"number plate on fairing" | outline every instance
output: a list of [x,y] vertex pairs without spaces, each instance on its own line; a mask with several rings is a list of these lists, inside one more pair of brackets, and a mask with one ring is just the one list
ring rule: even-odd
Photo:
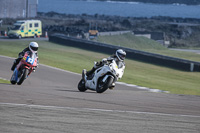
[[26,62],[27,62],[33,65],[34,61],[35,60],[27,56]]

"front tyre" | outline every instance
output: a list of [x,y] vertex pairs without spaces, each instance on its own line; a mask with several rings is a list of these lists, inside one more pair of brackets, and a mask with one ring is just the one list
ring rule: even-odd
[[102,80],[104,78],[99,79],[96,90],[97,93],[102,93],[108,89],[112,83],[113,82],[113,78],[112,77],[108,77],[104,83]]
[[84,92],[88,89],[85,88],[85,83],[83,79],[82,78],[78,84],[78,89],[80,92]]
[[23,37],[20,35],[19,34],[18,39],[21,39]]
[[15,77],[15,72],[13,72],[13,73],[10,80],[11,84],[14,84],[12,85],[16,84]]
[[28,74],[28,68],[27,70],[26,68],[22,70],[21,75],[19,75],[17,84],[20,85],[21,85],[26,78]]

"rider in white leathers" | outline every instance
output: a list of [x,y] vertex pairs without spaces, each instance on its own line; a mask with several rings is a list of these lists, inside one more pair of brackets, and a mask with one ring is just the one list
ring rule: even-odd
[[[113,61],[114,59],[117,65],[118,65],[118,69],[122,69],[124,73],[125,66],[125,62],[124,61],[126,56],[126,52],[124,50],[120,49],[118,49],[115,53],[115,54],[107,58],[103,58],[102,61],[95,63],[95,64],[91,70],[90,71],[86,71],[86,69],[83,69],[82,74],[83,81],[84,80],[86,81],[85,77],[89,76],[93,74],[95,70],[104,65],[105,62],[109,62],[109,63]],[[119,75],[119,78],[122,78],[123,74],[122,72],[122,75]]]

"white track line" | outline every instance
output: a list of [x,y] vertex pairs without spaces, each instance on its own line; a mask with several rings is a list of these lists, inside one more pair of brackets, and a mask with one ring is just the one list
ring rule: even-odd
[[93,111],[108,112],[124,113],[140,114],[158,115],[163,116],[172,116],[185,117],[200,118],[200,116],[195,115],[191,115],[175,114],[171,114],[159,113],[147,112],[131,111],[115,110],[98,109],[92,108],[81,108],[69,107],[53,106],[38,105],[24,104],[7,103],[0,103],[1,106],[17,106],[17,107],[21,106],[28,107],[32,107],[44,109],[44,108],[53,109],[66,109],[80,111]]
[[0,79],[5,80],[9,80],[2,77],[0,77]]
[[[126,113],[143,114],[159,115],[164,116],[176,116],[191,117],[200,118],[200,116],[190,115],[173,114],[158,113],[146,112],[131,111],[115,110],[98,109],[90,108],[82,108],[66,107],[52,106],[36,105],[23,104],[7,103],[0,103],[0,105],[4,105],[17,106],[34,107],[40,108],[44,108],[61,109],[68,109],[79,110],[94,111],[111,112]],[[153,92],[152,90],[158,90],[156,89],[152,89],[144,87],[141,87],[136,85],[123,83],[124,82],[117,82],[118,84],[125,85],[130,87],[134,87],[142,90],[148,90]],[[53,69],[65,72],[74,74],[78,75],[82,75],[77,73],[76,73],[61,69],[54,67],[49,66],[42,64],[39,65],[43,66]],[[0,55],[0,57],[2,57],[12,59],[16,59],[14,58]],[[2,79],[7,80],[7,79],[0,77],[0,79]],[[157,92],[159,91],[155,91]]]
[[[165,93],[169,93],[169,91],[165,91],[157,89],[155,89],[144,87],[139,86],[131,84],[129,84],[122,82],[115,82],[118,84],[124,85],[129,87],[133,87],[139,89],[140,90],[144,90],[152,92],[158,92]],[[38,64],[41,66],[44,66],[52,69],[57,70],[64,72],[73,74],[78,75],[82,75],[74,72],[69,71],[54,67],[42,64]],[[6,56],[0,55],[0,57],[8,58],[10,59],[14,59],[16,58]],[[6,78],[0,77],[0,79],[4,79]]]

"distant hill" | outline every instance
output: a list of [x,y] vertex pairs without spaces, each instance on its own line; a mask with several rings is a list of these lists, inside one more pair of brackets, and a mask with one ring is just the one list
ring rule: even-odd
[[97,42],[100,42],[114,45],[121,46],[134,49],[141,50],[152,50],[150,49],[159,50],[164,50],[168,49],[166,48],[159,43],[153,40],[149,39],[145,37],[139,37],[135,36],[130,33],[126,33],[128,34],[119,35],[105,36],[99,36],[97,40],[99,41]]
[[[172,4],[176,3],[180,4],[193,5],[200,5],[200,0],[109,0],[112,1],[117,1],[132,2],[136,2],[151,3],[166,4]],[[108,1],[106,0],[98,0],[101,1]]]

